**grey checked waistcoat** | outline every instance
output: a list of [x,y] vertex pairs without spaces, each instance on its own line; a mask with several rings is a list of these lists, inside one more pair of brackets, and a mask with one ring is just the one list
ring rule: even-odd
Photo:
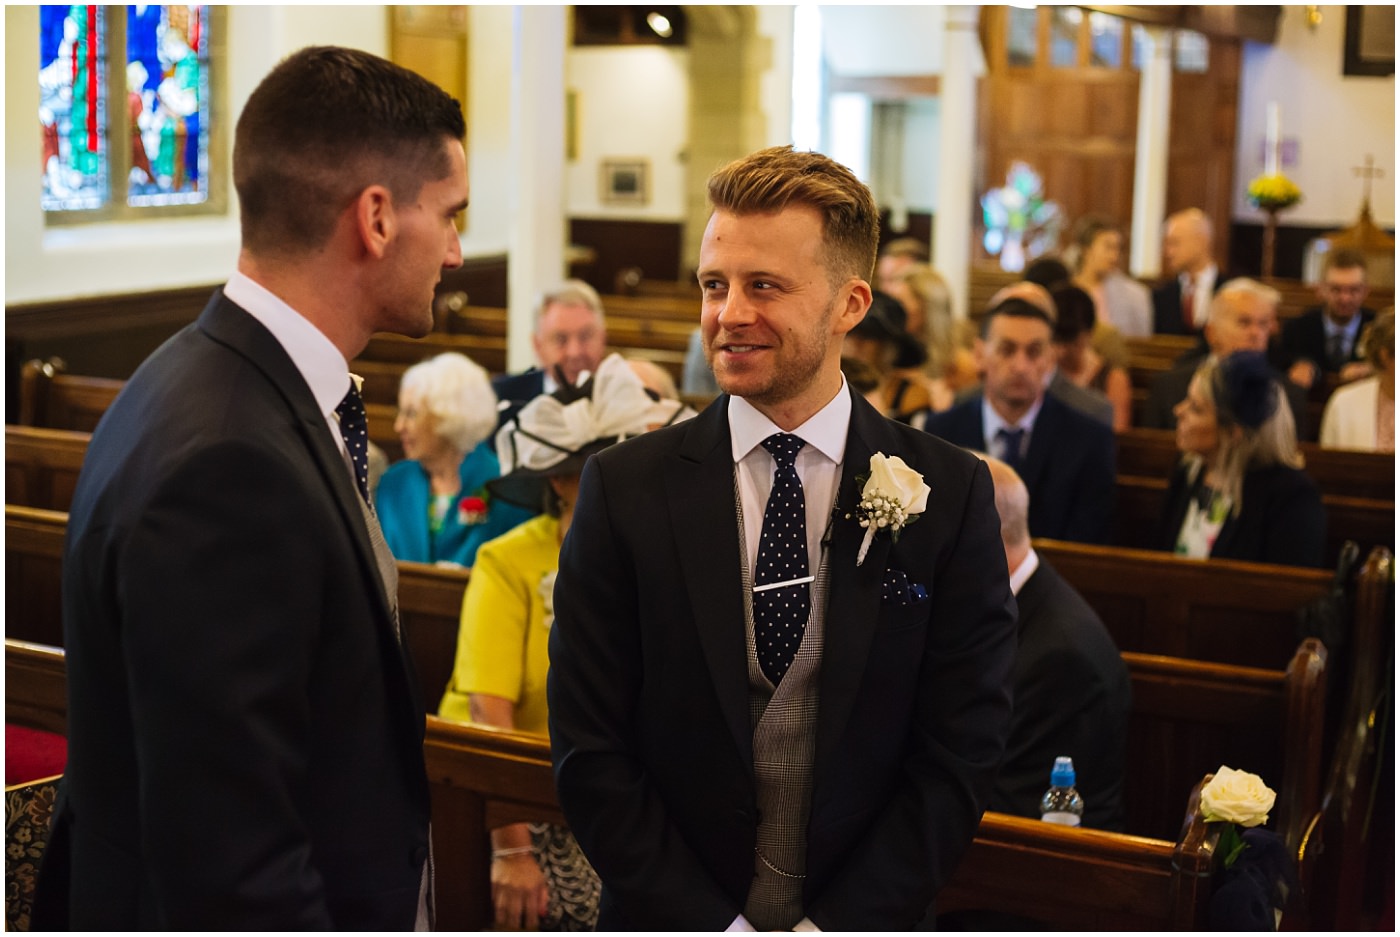
[[754,876],[744,908],[744,917],[758,930],[791,930],[804,916],[802,897],[806,865],[806,835],[810,806],[818,706],[818,682],[822,655],[828,572],[828,548],[823,544],[812,595],[810,616],[794,660],[775,690],[762,671],[757,656],[752,605],[752,572],[748,567],[742,507],[736,490],[741,549],[746,641],[755,785],[759,815]]

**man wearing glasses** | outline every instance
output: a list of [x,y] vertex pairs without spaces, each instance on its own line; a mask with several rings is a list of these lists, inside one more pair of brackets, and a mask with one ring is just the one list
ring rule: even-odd
[[1337,383],[1346,383],[1370,375],[1371,368],[1358,353],[1360,337],[1373,318],[1375,311],[1362,307],[1367,295],[1365,258],[1358,251],[1341,249],[1331,253],[1324,262],[1323,281],[1318,288],[1322,304],[1311,308],[1285,325],[1282,336],[1282,346],[1290,380],[1310,391],[1327,375]]

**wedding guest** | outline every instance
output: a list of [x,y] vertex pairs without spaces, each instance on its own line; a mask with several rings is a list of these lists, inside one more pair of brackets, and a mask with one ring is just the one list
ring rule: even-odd
[[1284,325],[1280,342],[1282,362],[1291,381],[1308,390],[1321,386],[1325,378],[1342,385],[1371,375],[1371,370],[1362,353],[1360,339],[1364,330],[1374,318],[1374,311],[1364,306],[1368,291],[1365,255],[1352,249],[1339,249],[1328,254],[1323,264],[1322,280],[1317,289],[1321,304],[1311,307]]
[[1096,321],[1096,308],[1092,297],[1080,287],[1066,284],[1052,291],[1058,315],[1054,332],[1059,374],[1079,387],[1099,392],[1112,404],[1112,423],[1114,430],[1120,432],[1130,427],[1132,412],[1132,385],[1126,370],[1107,361],[1092,345],[1091,339]]
[[1237,352],[1223,358],[1210,357],[1197,369],[1185,399],[1176,407],[1176,440],[1182,457],[1171,478],[1159,533],[1161,548],[1192,558],[1224,558],[1289,565],[1320,566],[1325,550],[1325,514],[1317,487],[1302,470],[1303,458],[1298,449],[1292,414],[1263,352]]
[[919,369],[925,358],[924,347],[905,330],[905,308],[888,294],[873,290],[871,305],[864,318],[844,338],[843,357],[862,361],[879,375],[878,386],[868,398],[886,416],[906,423],[914,413],[929,409],[942,410],[952,405],[952,394],[946,383],[929,379]]
[[530,518],[531,513],[510,504],[489,504],[485,484],[499,475],[499,463],[488,438],[496,424],[496,398],[486,371],[463,355],[450,351],[408,368],[401,381],[395,428],[406,457],[385,470],[375,495],[380,522],[390,550],[397,560],[470,567],[480,545]]
[[945,279],[926,263],[914,262],[906,265],[895,274],[887,278],[889,288],[883,290],[896,299],[906,311],[906,330],[923,345],[925,353],[924,372],[934,381],[942,382],[954,392],[974,385],[978,379],[977,365],[972,351],[975,335],[971,323],[966,320],[955,320],[951,310],[949,291]]
[[1394,452],[1395,423],[1394,307],[1380,312],[1361,341],[1363,360],[1374,369],[1373,375],[1338,388],[1331,395],[1323,412],[1320,439],[1321,445],[1328,448]]
[[1076,264],[1074,283],[1086,291],[1093,299],[1098,320],[1113,325],[1123,336],[1146,337],[1153,333],[1153,318],[1151,293],[1145,286],[1125,274],[1120,267],[1123,242],[1122,230],[1107,219],[1091,215],[1081,219],[1075,231]]

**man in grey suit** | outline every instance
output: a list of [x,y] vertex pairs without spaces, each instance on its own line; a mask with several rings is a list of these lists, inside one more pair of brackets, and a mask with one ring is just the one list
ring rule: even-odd
[[599,929],[911,929],[972,840],[1004,745],[1015,620],[988,471],[972,455],[883,417],[846,385],[840,367],[841,342],[870,306],[878,226],[874,198],[849,170],[820,155],[775,146],[723,168],[710,178],[711,215],[699,257],[704,344],[723,394],[695,420],[614,446],[588,462],[558,570],[549,679],[550,731],[560,803],[571,828],[603,882]]
[[395,567],[368,501],[364,407],[346,367],[377,330],[422,337],[432,328],[431,300],[442,270],[462,262],[454,219],[466,206],[468,189],[461,106],[433,84],[380,58],[351,49],[305,48],[278,65],[252,93],[237,124],[232,165],[243,227],[237,270],[197,319],[154,353],[131,378],[96,429],[73,501],[64,560],[63,609],[69,692],[69,757],[36,904],[35,929],[188,930],[409,929],[430,924],[429,799],[422,753],[424,710],[398,629]]

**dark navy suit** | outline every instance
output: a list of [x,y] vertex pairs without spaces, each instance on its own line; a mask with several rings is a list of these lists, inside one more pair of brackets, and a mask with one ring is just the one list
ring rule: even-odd
[[[1062,403],[1052,395],[1046,394],[1032,431],[1021,474],[1030,495],[1029,527],[1032,536],[1090,543],[1106,543],[1110,538],[1116,487],[1116,441],[1112,428]],[[986,448],[982,411],[983,397],[980,393],[944,412],[929,415],[923,429],[961,447],[982,451]]]

